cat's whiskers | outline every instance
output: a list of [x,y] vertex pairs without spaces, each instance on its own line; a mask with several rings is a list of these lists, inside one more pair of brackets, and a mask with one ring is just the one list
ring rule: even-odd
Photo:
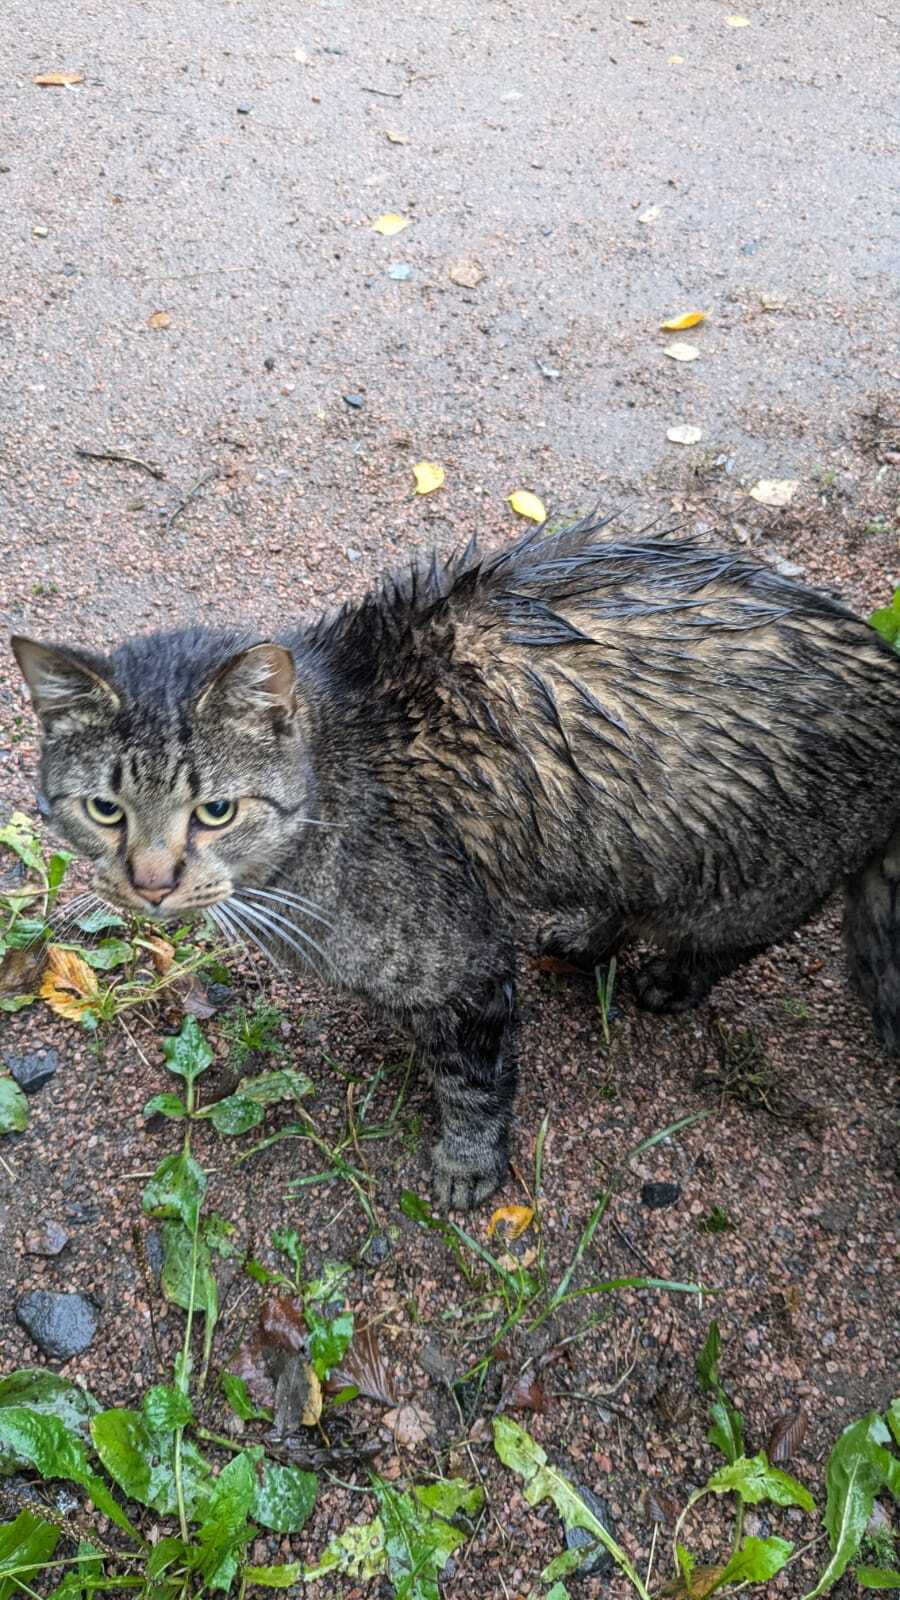
[[[246,919],[268,931],[275,939],[287,944],[309,963],[314,971],[318,970],[305,945],[317,952],[327,967],[329,960],[326,951],[308,934],[295,923],[266,907],[250,906],[232,896],[228,902],[229,907],[238,911],[242,920]],[[298,944],[292,935],[303,941],[303,945]]]
[[[64,906],[54,911],[48,921],[54,939],[58,942],[63,940],[67,932],[83,918],[87,916],[95,903],[101,904],[100,898],[94,891],[83,891]],[[39,932],[30,943],[28,947],[41,937]]]
[[280,904],[287,910],[295,906],[311,918],[330,928],[334,926],[332,922],[322,914],[321,909],[314,903],[297,894],[279,889],[278,892],[253,888],[245,885],[240,885],[240,894]]
[[242,947],[246,950],[248,938],[282,977],[287,977],[285,969],[272,950],[256,933],[253,929],[243,922],[233,902],[229,901],[227,912],[224,903],[220,902],[216,908],[220,916],[225,915],[227,927],[233,931]]

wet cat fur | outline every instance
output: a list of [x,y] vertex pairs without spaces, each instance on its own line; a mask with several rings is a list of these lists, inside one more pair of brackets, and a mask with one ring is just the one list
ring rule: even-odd
[[[665,538],[605,539],[603,522],[591,518],[548,537],[540,530],[489,557],[475,550],[390,581],[360,603],[259,645],[256,636],[194,628],[129,640],[107,655],[14,642],[43,725],[41,784],[55,824],[94,863],[103,896],[135,908],[148,871],[165,890],[156,914],[166,918],[210,902],[222,924],[283,954],[305,953],[318,970],[408,1028],[433,1075],[442,1122],[433,1162],[440,1203],[468,1208],[502,1180],[516,1077],[514,940],[536,912],[551,951],[590,964],[636,936],[660,950],[638,976],[639,999],[654,1011],[695,1005],[718,979],[802,923],[843,882],[850,970],[885,1048],[900,1047],[900,798],[895,771],[900,728],[900,659],[845,607],[733,552]],[[218,831],[199,828],[190,808],[220,797],[241,802],[235,822]],[[122,804],[126,819],[116,828],[97,828],[84,817],[83,798],[98,794]]]

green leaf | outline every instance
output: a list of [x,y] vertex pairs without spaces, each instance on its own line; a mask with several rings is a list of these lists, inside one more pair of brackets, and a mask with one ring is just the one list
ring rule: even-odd
[[0,845],[5,845],[15,853],[23,862],[43,879],[45,875],[43,856],[39,838],[30,820],[24,813],[14,812],[5,826],[0,829]]
[[34,918],[19,916],[14,925],[5,932],[4,941],[7,948],[19,950],[24,949],[36,943],[48,930],[48,924],[41,918]]
[[384,1529],[380,1517],[376,1516],[368,1523],[351,1525],[329,1544],[314,1566],[303,1566],[303,1581],[313,1581],[334,1571],[339,1571],[357,1579],[368,1582],[383,1573],[387,1566]]
[[187,1016],[178,1034],[162,1040],[163,1053],[169,1070],[185,1079],[191,1085],[199,1075],[208,1068],[214,1059],[213,1054],[202,1033],[195,1017]]
[[313,1092],[315,1086],[310,1078],[296,1070],[285,1068],[242,1078],[238,1085],[237,1094],[263,1105],[286,1101],[297,1101]]
[[187,1116],[187,1108],[179,1096],[173,1093],[164,1092],[153,1096],[144,1106],[142,1115],[146,1118],[158,1113],[170,1119],[180,1120]]
[[889,644],[896,646],[900,635],[900,589],[895,590],[890,606],[873,611],[868,620],[871,626],[883,636]]
[[461,1512],[470,1517],[478,1513],[484,1502],[484,1491],[480,1484],[472,1486],[463,1479],[441,1479],[427,1485],[414,1486],[413,1492],[417,1500],[429,1510],[450,1520]]
[[589,1509],[569,1480],[557,1469],[548,1464],[546,1453],[526,1431],[508,1417],[500,1416],[493,1420],[494,1447],[502,1462],[522,1477],[525,1483],[525,1499],[532,1506],[547,1498],[552,1500],[567,1528],[584,1528],[606,1548],[643,1600],[649,1600],[648,1592],[626,1553],[603,1525]]
[[56,1416],[69,1431],[78,1433],[87,1438],[90,1418],[100,1410],[99,1404],[90,1392],[72,1381],[43,1368],[35,1369],[26,1368],[15,1371],[0,1382],[0,1409],[12,1406],[26,1407],[33,1412]]
[[702,1390],[706,1393],[713,1392],[719,1383],[718,1363],[720,1358],[721,1344],[720,1331],[717,1323],[714,1319],[710,1324],[704,1345],[696,1359],[696,1372]]
[[756,1504],[766,1500],[785,1506],[798,1506],[808,1511],[815,1510],[815,1503],[807,1490],[798,1481],[777,1467],[770,1465],[763,1451],[753,1457],[743,1456],[715,1472],[708,1480],[705,1489],[718,1494],[736,1492],[745,1504]]
[[[38,1576],[45,1563],[52,1558],[61,1532],[54,1526],[28,1511],[23,1509],[13,1522],[0,1525],[0,1600],[22,1592],[21,1583]],[[16,1576],[5,1576],[14,1572]]]
[[51,853],[47,866],[47,879],[49,888],[53,893],[60,887],[69,866],[75,858],[73,853],[65,850],[59,850]]
[[102,907],[101,907],[76,920],[76,925],[81,931],[93,934],[109,928],[122,928],[126,926],[124,919],[115,913]]
[[399,1492],[384,1480],[373,1477],[373,1485],[383,1529],[388,1574],[399,1600],[440,1600],[437,1578],[452,1554],[465,1539],[465,1534],[443,1519],[418,1506],[411,1495]]
[[891,1401],[886,1414],[888,1426],[896,1444],[900,1447],[900,1398],[896,1398]]
[[188,1548],[182,1540],[176,1536],[168,1536],[161,1539],[150,1550],[147,1557],[147,1574],[152,1579],[158,1578],[177,1561],[182,1565],[187,1560]]
[[827,1495],[824,1520],[832,1556],[816,1587],[805,1596],[803,1600],[814,1600],[833,1586],[856,1555],[871,1515],[875,1497],[884,1484],[883,1458],[886,1454],[881,1442],[888,1433],[876,1412],[872,1412],[845,1428],[831,1451],[826,1470]]
[[206,1315],[208,1324],[213,1325],[218,1314],[218,1295],[208,1249],[202,1237],[196,1238],[196,1275],[194,1271],[194,1239],[181,1222],[167,1219],[162,1227],[163,1263],[161,1275],[161,1286],[167,1299],[184,1310],[189,1309],[193,1289],[193,1306]]
[[23,1131],[27,1128],[29,1117],[27,1098],[20,1087],[11,1076],[4,1075],[0,1077],[0,1134]]
[[159,1164],[153,1177],[145,1189],[142,1202],[144,1211],[153,1216],[167,1218],[178,1218],[192,1235],[198,1224],[199,1214],[207,1186],[207,1176],[192,1155],[182,1152],[165,1157]]
[[352,1272],[352,1267],[347,1263],[331,1259],[323,1263],[319,1275],[307,1283],[304,1289],[304,1297],[307,1307],[312,1303],[322,1302],[327,1303],[336,1298],[344,1281]]
[[172,1433],[176,1428],[184,1426],[193,1420],[193,1413],[189,1397],[181,1391],[162,1385],[155,1385],[144,1394],[141,1407],[148,1426],[155,1433]]
[[98,946],[90,948],[82,946],[77,947],[78,952],[90,967],[104,971],[109,970],[128,961],[134,953],[131,944],[123,939],[108,938],[103,940]]
[[743,1454],[743,1422],[742,1415],[734,1406],[724,1391],[720,1391],[720,1396],[710,1405],[710,1414],[713,1424],[707,1435],[709,1441],[722,1451],[729,1463],[735,1463]]
[[306,1323],[310,1331],[310,1362],[318,1377],[323,1381],[330,1371],[339,1364],[351,1341],[353,1332],[353,1314],[349,1311],[341,1311],[331,1320],[317,1311],[308,1303],[304,1309]]
[[266,1528],[283,1533],[295,1533],[300,1531],[311,1513],[315,1503],[318,1481],[314,1473],[290,1466],[283,1466],[264,1458],[262,1484],[257,1482],[255,1499],[249,1514]]
[[35,1412],[23,1406],[11,1406],[0,1409],[0,1449],[14,1455],[18,1461],[30,1465],[45,1479],[64,1479],[78,1484],[85,1488],[99,1511],[108,1516],[120,1528],[140,1543],[140,1536],[104,1483],[91,1469],[83,1442],[78,1434],[70,1430],[57,1415]]
[[94,1594],[94,1586],[101,1584],[103,1577],[103,1564],[102,1553],[87,1541],[79,1540],[77,1549],[78,1563],[66,1572],[60,1583],[49,1594],[46,1600],[84,1600]]
[[696,1563],[696,1558],[692,1556],[683,1544],[676,1542],[675,1547],[676,1558],[680,1572],[685,1581],[685,1585],[690,1592],[691,1579]]
[[203,1218],[202,1229],[204,1238],[208,1246],[227,1259],[236,1254],[237,1246],[232,1243],[232,1237],[236,1231],[235,1225],[215,1211]]
[[247,1584],[276,1588],[290,1588],[301,1580],[303,1568],[300,1562],[261,1567],[248,1566],[243,1568],[242,1575]]
[[470,1281],[474,1273],[463,1252],[459,1238],[449,1223],[434,1215],[429,1205],[412,1191],[402,1191],[400,1198],[400,1208],[404,1215],[422,1227],[438,1233],[453,1254],[464,1277]]
[[543,1600],[570,1600],[569,1592],[562,1582],[555,1583],[547,1592]]
[[245,1381],[234,1374],[223,1372],[220,1379],[222,1389],[228,1403],[237,1416],[245,1421],[258,1420],[271,1420],[272,1415],[271,1411],[256,1406],[251,1398]]
[[[177,1490],[174,1466],[174,1433],[170,1430],[156,1429],[148,1420],[146,1413],[116,1408],[101,1413],[92,1420],[91,1429],[94,1447],[105,1469],[127,1496],[163,1515],[175,1515],[178,1509]],[[206,1499],[213,1480],[210,1467],[189,1439],[182,1442],[182,1482],[186,1508],[191,1517]]]
[[854,1576],[861,1587],[870,1589],[885,1590],[900,1590],[900,1571],[890,1569],[861,1566],[855,1569]]
[[258,1485],[257,1466],[263,1455],[261,1447],[253,1447],[234,1456],[222,1470],[215,1482],[202,1514],[203,1518],[190,1553],[190,1566],[210,1589],[227,1590],[237,1570],[240,1554],[258,1530],[247,1520],[255,1499]]
[[298,1283],[302,1277],[303,1267],[303,1246],[298,1232],[294,1229],[282,1228],[277,1228],[272,1231],[271,1240],[273,1247],[287,1256],[295,1268]]
[[37,1000],[37,994],[26,994],[17,996],[0,998],[0,1011],[5,1011],[11,1013],[16,1012]]
[[230,1136],[242,1134],[263,1121],[264,1114],[263,1107],[248,1097],[238,1094],[234,1094],[226,1097],[206,1108],[202,1114],[209,1119],[220,1134]]
[[783,1568],[793,1552],[793,1544],[778,1537],[759,1538],[748,1536],[730,1558],[719,1580],[720,1587],[727,1583],[762,1582],[772,1577]]

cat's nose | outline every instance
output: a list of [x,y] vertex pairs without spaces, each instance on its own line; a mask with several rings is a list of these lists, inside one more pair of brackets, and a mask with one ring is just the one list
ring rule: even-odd
[[152,848],[134,849],[128,864],[128,873],[133,889],[151,904],[158,905],[178,887],[183,863],[170,849]]

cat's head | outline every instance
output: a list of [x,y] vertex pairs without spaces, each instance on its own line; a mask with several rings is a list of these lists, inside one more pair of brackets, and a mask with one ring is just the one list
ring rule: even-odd
[[291,651],[274,642],[255,643],[199,628],[135,639],[105,657],[17,638],[11,642],[42,726],[41,773],[42,807],[51,825],[94,866],[94,888],[106,900],[124,909],[169,920],[225,899],[239,884],[264,885],[295,842],[310,797],[303,731],[304,718]]

